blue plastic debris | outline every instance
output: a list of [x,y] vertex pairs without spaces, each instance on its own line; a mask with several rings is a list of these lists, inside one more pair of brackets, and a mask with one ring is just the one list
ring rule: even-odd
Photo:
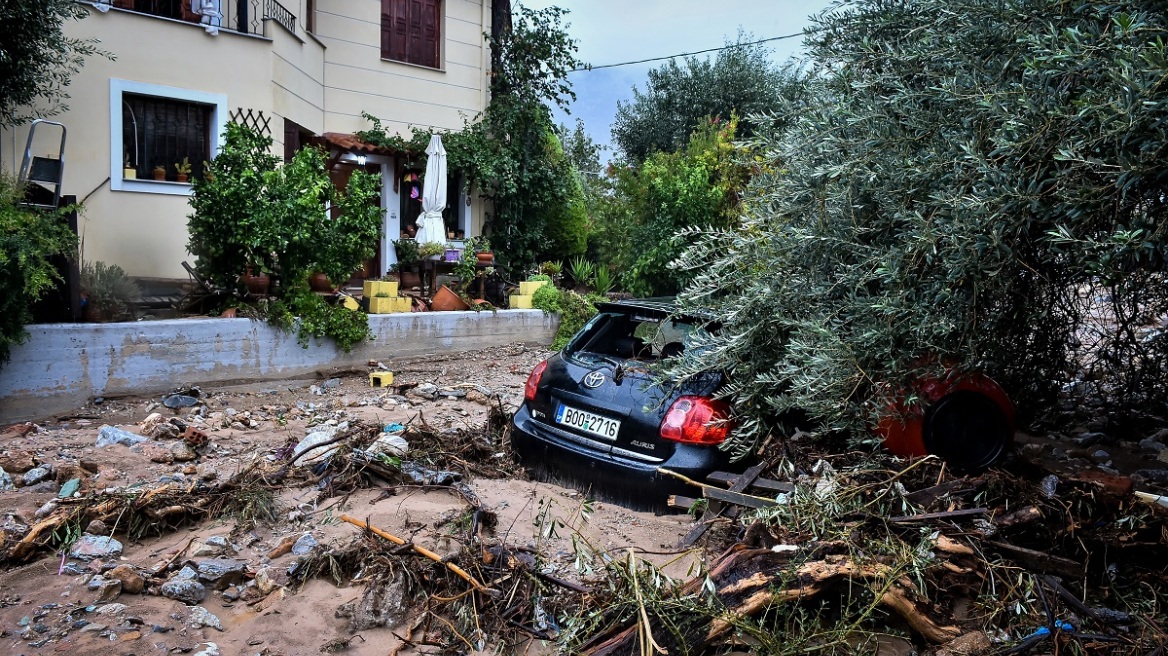
[[400,423],[391,423],[384,426],[383,432],[388,433],[399,433],[405,431],[405,426]]
[[[1060,620],[1059,620],[1054,623],[1056,628],[1061,631],[1073,631],[1074,627],[1070,623]],[[1051,631],[1048,626],[1042,626],[1025,638],[1049,635]]]

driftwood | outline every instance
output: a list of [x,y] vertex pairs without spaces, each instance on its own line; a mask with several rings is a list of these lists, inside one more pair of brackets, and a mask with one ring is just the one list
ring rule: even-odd
[[417,553],[437,563],[445,565],[448,569],[468,583],[478,591],[491,593],[492,591],[456,564],[444,561],[442,557],[434,552],[419,545],[410,542],[348,515],[341,515],[339,519],[360,528],[368,530],[382,538],[401,546],[407,546]]
[[[666,631],[660,626],[645,627],[643,616],[633,624],[597,637],[580,652],[588,656],[613,656],[640,653],[643,636],[651,636],[657,645],[670,653],[677,653],[683,643],[687,651],[699,652],[724,636],[734,627],[734,619],[759,615],[774,605],[812,598],[844,580],[884,582],[879,602],[902,617],[914,630],[933,643],[944,643],[962,634],[956,626],[942,625],[930,618],[914,599],[915,594],[897,579],[890,568],[877,563],[860,563],[845,555],[830,555],[790,568],[790,554],[738,547],[726,553],[709,572],[709,578],[714,584],[719,602],[726,610],[721,616],[705,623],[695,618],[671,618],[672,624],[682,627],[681,634]],[[688,581],[679,593],[684,596],[698,594],[705,582],[705,576]]]

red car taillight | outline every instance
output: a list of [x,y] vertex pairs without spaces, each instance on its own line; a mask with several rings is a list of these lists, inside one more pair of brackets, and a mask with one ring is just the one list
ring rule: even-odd
[[724,401],[696,396],[682,396],[673,403],[663,419],[660,429],[660,436],[664,439],[685,443],[704,445],[717,445],[725,441],[731,427],[726,421],[730,415],[730,408]]
[[547,361],[543,361],[536,366],[531,373],[528,378],[525,386],[524,397],[526,401],[534,401],[540,380],[547,366]]

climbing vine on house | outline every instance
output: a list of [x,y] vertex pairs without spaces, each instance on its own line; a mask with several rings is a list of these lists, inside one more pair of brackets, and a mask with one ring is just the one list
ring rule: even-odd
[[[574,96],[566,79],[567,72],[584,64],[575,57],[576,45],[560,24],[565,11],[556,7],[536,11],[519,6],[511,31],[487,39],[500,66],[491,79],[492,101],[476,122],[466,122],[462,131],[442,135],[449,168],[463,172],[469,185],[494,206],[485,223],[500,265],[511,271],[520,271],[554,255],[556,259],[583,254],[585,221],[579,208],[582,192],[554,129],[549,107],[552,102],[563,106]],[[431,131],[413,127],[409,135],[388,134],[376,117],[366,114],[373,127],[357,134],[364,141],[406,154],[420,167]]]

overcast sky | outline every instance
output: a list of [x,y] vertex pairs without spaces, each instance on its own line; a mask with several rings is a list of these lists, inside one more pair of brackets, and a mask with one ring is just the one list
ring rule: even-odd
[[[828,7],[828,0],[611,0],[517,0],[533,10],[555,5],[570,10],[566,18],[569,34],[578,41],[580,59],[594,66],[679,54],[719,47],[735,40],[740,28],[756,40],[799,32],[809,24],[807,17]],[[596,142],[608,145],[611,140],[611,127],[618,101],[631,100],[634,84],[643,91],[648,71],[667,62],[657,62],[579,72],[569,75],[578,98],[569,117],[558,111],[555,120],[573,126],[576,118],[582,118],[588,132]],[[777,62],[801,54],[802,38],[796,38],[768,43]]]

